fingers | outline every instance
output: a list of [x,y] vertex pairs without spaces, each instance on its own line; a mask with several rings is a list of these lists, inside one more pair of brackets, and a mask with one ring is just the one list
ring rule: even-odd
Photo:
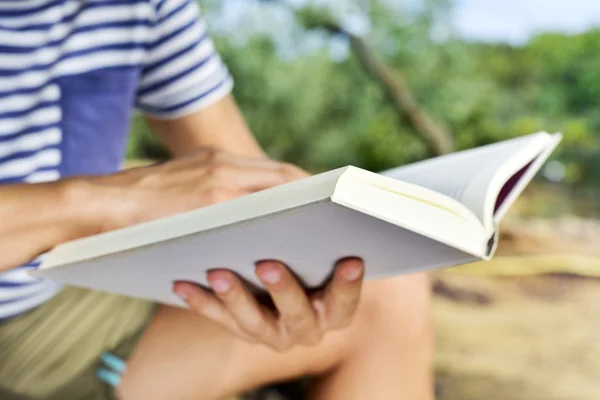
[[348,258],[340,261],[336,266],[332,280],[326,290],[322,301],[324,306],[324,312],[326,315],[322,323],[326,324],[326,329],[341,329],[349,326],[352,320],[359,303],[362,285],[362,280],[364,273],[364,266],[362,260],[355,258]]
[[291,164],[279,162],[274,160],[262,158],[244,156],[220,151],[213,149],[205,149],[199,153],[195,161],[199,167],[208,167],[207,172],[216,181],[224,183],[228,187],[241,190],[254,191],[260,190],[282,184],[309,176],[308,173]]
[[254,166],[250,167],[224,166],[218,170],[214,170],[213,176],[220,181],[232,186],[237,189],[244,191],[252,192],[261,190],[287,183],[290,181],[286,174],[279,170]]
[[257,264],[256,274],[268,292],[279,315],[276,315],[261,305],[238,277],[232,272],[225,270],[214,270],[209,272],[207,277],[214,295],[195,285],[187,283],[176,283],[173,290],[189,304],[190,308],[198,313],[219,323],[246,340],[256,343],[263,343],[278,351],[286,350],[296,345],[317,345],[326,331],[345,328],[350,325],[359,303],[364,271],[364,265],[360,259],[348,258],[337,263],[331,282],[322,293],[309,297],[296,279],[286,266],[276,261],[264,261]]
[[194,284],[185,282],[176,282],[173,287],[173,291],[189,305],[191,309],[197,313],[218,323],[244,339],[253,342],[256,341],[252,336],[248,335],[240,329],[235,319],[229,311],[217,298],[207,291],[200,287]]
[[238,189],[252,191],[256,191],[291,182],[308,176],[308,174],[297,167],[290,164],[280,163],[269,160],[261,160],[260,162],[250,163],[246,165],[222,164],[212,170],[214,177],[223,182],[228,182]]
[[284,333],[291,336],[295,343],[307,345],[313,345],[318,343],[322,336],[322,332],[319,327],[316,314],[304,290],[286,267],[281,263],[274,261],[265,261],[258,264],[256,268],[256,274],[267,289],[279,313],[279,322]]
[[298,167],[291,164],[278,161],[272,159],[238,154],[223,151],[213,148],[206,148],[199,151],[201,162],[206,163],[206,162],[218,164],[220,163],[243,168],[252,167],[266,169],[270,169],[275,171],[279,171],[292,177],[307,177],[309,174]]
[[259,304],[254,297],[235,274],[229,271],[223,270],[215,270],[208,273],[208,280],[216,296],[231,314],[235,320],[238,326],[243,332],[252,337],[257,341],[262,342],[272,347],[277,348],[282,346],[278,324],[273,314]]
[[102,230],[116,229],[226,201],[306,177],[307,173],[292,165],[258,157],[253,158],[212,149],[209,149],[151,166],[129,170],[111,176],[90,178],[91,183],[112,188],[119,198],[123,197],[127,206],[118,208],[122,210],[103,225]]

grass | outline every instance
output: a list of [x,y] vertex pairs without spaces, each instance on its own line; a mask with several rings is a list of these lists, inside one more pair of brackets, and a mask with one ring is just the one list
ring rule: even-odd
[[[498,256],[489,262],[481,262],[434,273],[438,289],[434,301],[437,346],[436,357],[436,373],[441,392],[438,400],[595,400],[600,398],[600,341],[600,278],[600,236],[576,229],[561,229],[565,221],[543,221],[544,230],[533,229],[534,221],[507,228],[499,246]],[[597,222],[585,221],[593,230]]]

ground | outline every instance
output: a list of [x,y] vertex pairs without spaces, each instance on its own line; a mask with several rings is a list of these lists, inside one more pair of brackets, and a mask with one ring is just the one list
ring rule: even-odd
[[[492,262],[484,262],[433,273],[434,309],[436,328],[436,377],[439,400],[597,400],[600,396],[600,283],[600,233],[600,223],[575,219],[515,222],[504,229],[497,257]],[[261,400],[280,400],[275,395]]]
[[550,221],[528,221],[515,224],[506,230],[499,248],[498,257],[489,263],[481,263],[435,273],[435,313],[437,342],[436,369],[440,400],[597,400],[600,396],[600,269],[600,225],[593,221],[584,221],[570,218]]
[[439,277],[435,307],[437,343],[436,370],[441,400],[589,400],[597,400],[600,396],[600,310],[600,280],[568,276],[499,277],[468,276],[446,273]]

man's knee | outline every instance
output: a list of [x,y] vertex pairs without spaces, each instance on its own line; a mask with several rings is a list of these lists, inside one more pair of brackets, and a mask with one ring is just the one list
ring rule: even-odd
[[[404,356],[409,356],[408,352],[413,352],[421,357],[429,358],[433,347],[433,326],[431,304],[431,290],[429,276],[423,272],[391,278],[367,282],[363,289],[361,302],[351,326],[343,331],[334,333],[334,338],[325,339],[323,355],[331,355],[327,358],[331,363],[332,357],[336,360],[335,364],[347,362],[354,358],[360,359],[372,352],[402,350]],[[323,363],[319,362],[319,365],[332,365],[328,362]]]
[[362,329],[375,333],[383,327],[395,330],[400,329],[405,335],[414,332],[419,332],[430,327],[432,315],[431,310],[431,290],[429,276],[425,273],[417,273],[398,277],[367,282],[364,288],[362,304],[357,317],[362,319],[356,323],[360,323]]

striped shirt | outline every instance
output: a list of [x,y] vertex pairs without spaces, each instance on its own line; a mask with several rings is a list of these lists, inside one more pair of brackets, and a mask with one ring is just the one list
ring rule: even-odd
[[[228,71],[215,49],[194,0],[0,0],[0,184],[46,182],[73,175],[91,175],[112,173],[120,168],[132,111],[136,109],[155,118],[168,119],[186,115],[213,103],[230,92],[233,83]],[[45,302],[60,290],[60,286],[53,282],[33,279],[26,271],[38,267],[40,258],[28,264],[0,274],[0,320],[20,314]]]

